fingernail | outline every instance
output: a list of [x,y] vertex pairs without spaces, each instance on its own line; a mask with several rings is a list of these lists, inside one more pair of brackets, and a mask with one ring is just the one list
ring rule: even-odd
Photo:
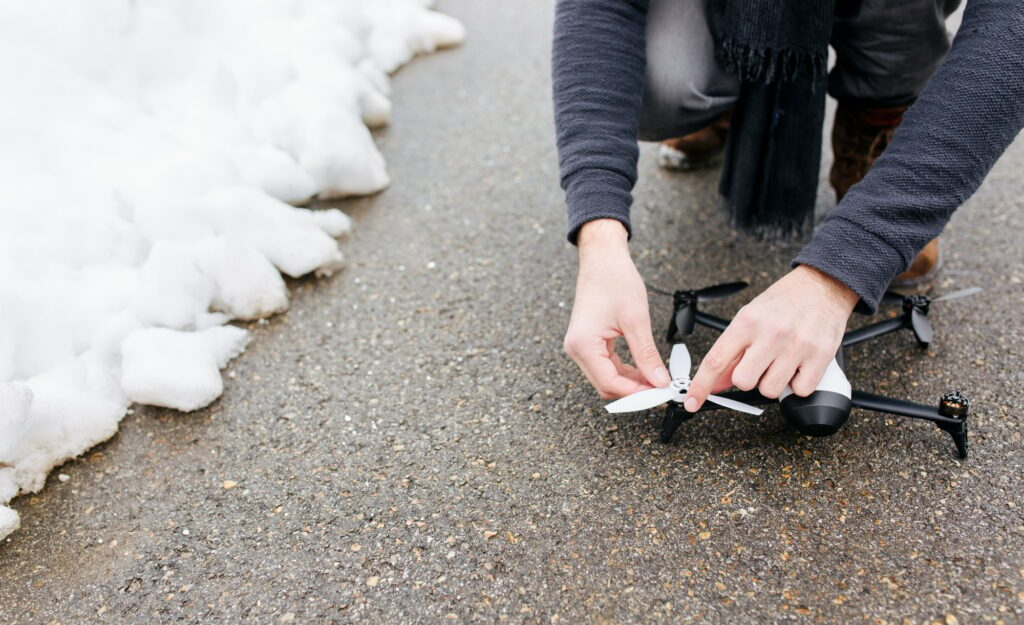
[[698,401],[694,398],[687,398],[684,403],[684,408],[689,412],[695,412],[698,408]]
[[666,368],[662,367],[655,371],[655,381],[658,385],[662,386],[666,386],[671,382],[671,378]]

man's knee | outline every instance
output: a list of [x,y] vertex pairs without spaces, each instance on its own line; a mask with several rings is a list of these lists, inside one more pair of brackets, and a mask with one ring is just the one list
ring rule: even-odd
[[867,102],[880,107],[902,106],[913,102],[942,63],[951,45],[945,18],[960,5],[960,0],[908,0],[894,5],[886,0],[862,0],[838,5],[831,43],[837,54],[836,64],[829,78],[829,93],[841,101]]
[[640,117],[640,138],[647,140],[665,139],[689,133],[704,127],[733,105],[739,94],[739,81],[734,75],[721,69],[714,59],[714,43],[707,22],[703,0],[651,0],[648,14],[647,37],[647,68],[643,106]]
[[641,140],[658,141],[689,134],[707,126],[716,118],[733,106],[738,95],[726,96],[710,96],[694,84],[690,83],[662,89],[645,89],[645,96],[639,119],[639,131],[638,135]]

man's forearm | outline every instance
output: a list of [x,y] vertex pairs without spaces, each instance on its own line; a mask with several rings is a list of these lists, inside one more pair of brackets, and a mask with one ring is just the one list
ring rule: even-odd
[[559,0],[556,7],[552,63],[554,107],[562,186],[565,191],[569,216],[569,239],[575,243],[581,225],[595,219],[608,218],[618,220],[629,231],[629,210],[632,200],[631,191],[637,177],[637,120],[641,106],[645,65],[646,0]]
[[891,143],[861,183],[855,185],[793,264],[807,264],[831,275],[857,293],[867,308],[874,311],[891,278],[908,267],[915,254],[942,230],[955,210],[977,189],[998,158],[1024,126],[1024,5],[1018,0],[972,0],[968,5],[962,25],[947,59],[913,107],[906,114]]

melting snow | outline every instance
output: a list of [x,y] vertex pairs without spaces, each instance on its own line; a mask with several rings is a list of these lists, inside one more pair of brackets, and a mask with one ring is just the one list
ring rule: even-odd
[[18,513],[3,505],[20,492],[38,491],[51,469],[113,435],[132,401],[192,411],[209,404],[222,393],[221,369],[246,346],[246,331],[224,324],[233,319],[258,319],[287,309],[288,295],[282,277],[335,271],[343,261],[335,238],[349,230],[348,217],[336,210],[314,212],[292,206],[315,196],[327,198],[376,192],[389,184],[384,163],[367,128],[388,122],[388,74],[417,54],[461,42],[464,30],[457,21],[429,10],[427,0],[50,0],[36,3],[0,0],[0,83],[6,86],[0,105],[0,207],[0,539],[18,527]]

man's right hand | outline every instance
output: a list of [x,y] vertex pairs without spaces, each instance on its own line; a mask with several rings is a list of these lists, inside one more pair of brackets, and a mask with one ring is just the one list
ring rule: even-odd
[[[579,271],[575,298],[570,322],[564,342],[565,349],[603,399],[614,399],[649,388],[666,386],[672,381],[653,340],[646,288],[629,254],[626,229],[621,222],[613,219],[599,219],[586,223],[578,235]],[[615,351],[615,341],[620,336],[625,337],[635,366],[622,362]]]

